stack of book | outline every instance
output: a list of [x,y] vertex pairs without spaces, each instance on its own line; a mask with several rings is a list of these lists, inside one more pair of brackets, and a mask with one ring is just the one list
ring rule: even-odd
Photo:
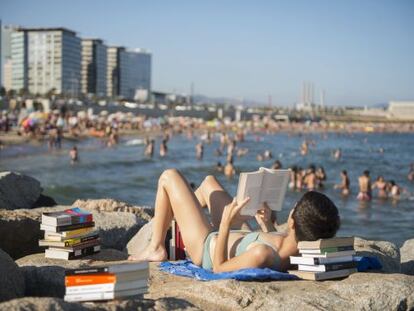
[[72,208],[67,210],[56,212],[42,213],[42,222],[40,228],[45,231],[44,239],[39,241],[39,245],[48,247],[45,252],[45,257],[50,258],[70,260],[71,259],[78,259],[85,256],[94,254],[100,251],[100,241],[98,232],[94,230],[93,215],[87,211],[82,210],[78,208]]
[[294,274],[303,279],[314,280],[323,280],[347,277],[351,274],[357,271],[356,266],[356,262],[353,261],[353,255],[355,255],[354,246],[354,237],[337,237],[339,238],[323,239],[315,241],[302,241],[298,243],[298,248],[301,256],[290,256],[290,263],[294,265],[298,265],[298,270],[290,270],[289,273]]
[[68,270],[65,271],[65,293],[64,300],[72,302],[106,300],[137,295],[146,293],[148,288],[149,266],[148,262],[140,262],[138,263],[127,263],[96,267],[91,267]]

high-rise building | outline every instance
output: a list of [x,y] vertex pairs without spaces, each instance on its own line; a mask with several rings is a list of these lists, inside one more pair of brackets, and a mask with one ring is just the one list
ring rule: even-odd
[[12,69],[11,58],[12,57],[11,48],[12,34],[16,27],[9,25],[2,25],[0,20],[0,86],[5,87],[8,91],[11,87],[11,67]]
[[103,44],[102,40],[96,39],[82,39],[82,69],[81,90],[83,94],[94,94],[100,96],[106,96],[107,92],[107,47]]
[[52,90],[57,94],[64,94],[72,96],[77,96],[80,92],[81,64],[81,40],[77,37],[75,32],[64,28],[20,28],[12,34],[12,55],[13,89],[17,90],[26,89],[33,94],[44,94]]
[[18,29],[11,34],[11,48],[12,70],[12,89],[18,92],[28,89],[28,56],[27,49],[28,45],[27,40],[27,32]]
[[132,50],[122,51],[120,57],[120,76],[119,95],[122,97],[131,99],[135,97],[137,90],[145,90],[149,93],[151,89],[151,54],[143,49]]
[[132,50],[127,50],[123,47],[108,47],[107,60],[107,94],[111,97],[120,97],[130,99],[134,98],[138,90],[144,90],[150,93],[151,89],[151,55],[149,52],[142,49]]
[[107,97],[115,97],[119,96],[119,86],[120,68],[119,68],[121,53],[125,51],[124,47],[111,46],[107,48]]

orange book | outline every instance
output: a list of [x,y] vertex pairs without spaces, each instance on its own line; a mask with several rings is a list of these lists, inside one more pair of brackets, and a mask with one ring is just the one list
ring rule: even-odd
[[90,285],[97,284],[112,283],[116,283],[116,278],[115,274],[111,273],[102,273],[102,274],[80,275],[66,276],[65,279],[65,284],[67,287],[71,286]]

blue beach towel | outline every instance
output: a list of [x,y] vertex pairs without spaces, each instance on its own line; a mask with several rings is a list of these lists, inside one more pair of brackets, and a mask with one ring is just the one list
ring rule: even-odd
[[[195,265],[189,260],[183,260],[175,262],[162,262],[159,266],[160,270],[166,272],[176,275],[193,278],[203,281],[227,279],[233,279],[241,281],[253,281],[276,280],[299,280],[297,276],[282,272],[277,271],[267,268],[262,269],[260,268],[251,268],[238,270],[230,272],[214,273],[210,270],[207,270]],[[357,267],[359,272],[362,272],[370,270],[381,269],[381,265],[379,261],[376,257],[361,257],[355,256],[354,259],[358,265]]]

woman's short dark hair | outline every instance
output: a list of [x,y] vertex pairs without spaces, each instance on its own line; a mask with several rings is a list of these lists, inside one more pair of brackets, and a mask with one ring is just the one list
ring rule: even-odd
[[334,203],[324,194],[314,191],[309,191],[303,195],[296,205],[292,214],[296,238],[297,241],[312,241],[323,238],[333,238],[340,226],[340,219],[338,210]]

